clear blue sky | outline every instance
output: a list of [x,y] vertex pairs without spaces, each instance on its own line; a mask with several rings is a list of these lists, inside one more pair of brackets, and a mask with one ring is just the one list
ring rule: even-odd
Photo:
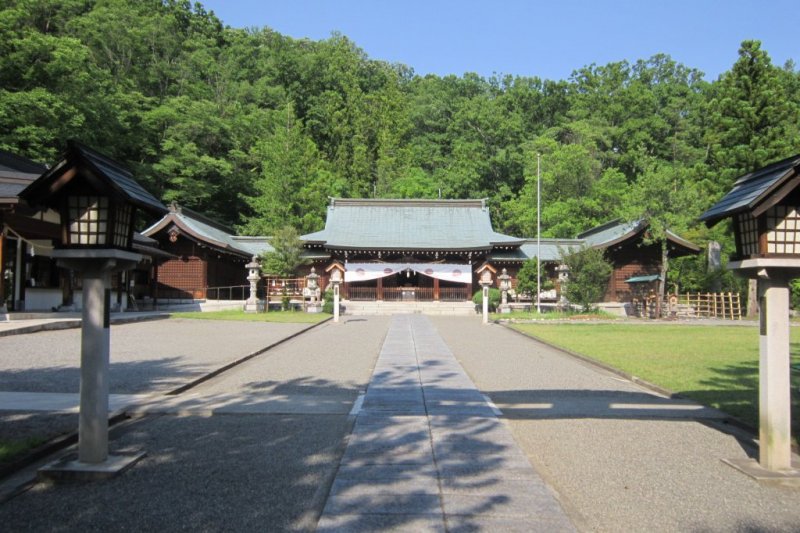
[[326,39],[336,30],[351,39],[373,59],[406,64],[418,74],[459,75],[470,71],[488,77],[494,73],[541,77],[547,79],[567,79],[573,70],[592,63],[601,64],[625,59],[631,62],[664,52],[685,65],[699,69],[711,80],[730,68],[737,58],[738,45],[745,39],[759,39],[775,64],[781,66],[790,58],[800,63],[800,40],[798,34],[800,2],[784,0],[547,0],[200,0],[208,10],[212,10],[227,25],[234,27],[268,27],[294,38]]

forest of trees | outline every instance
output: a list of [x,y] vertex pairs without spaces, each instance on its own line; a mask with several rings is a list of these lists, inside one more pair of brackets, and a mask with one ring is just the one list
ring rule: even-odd
[[[535,236],[536,154],[541,154],[543,236],[568,237],[612,218],[649,218],[656,237],[667,226],[700,244],[714,238],[730,249],[730,228],[724,224],[708,231],[695,218],[731,186],[735,176],[800,151],[800,74],[794,64],[774,65],[758,41],[746,41],[731,52],[732,68],[714,81],[706,81],[702,72],[675,62],[668,55],[577,68],[568,80],[555,81],[509,75],[486,78],[468,72],[461,76],[415,76],[412,67],[371,59],[345,36],[336,34],[323,41],[297,40],[267,29],[231,29],[198,4],[177,0],[4,0],[0,18],[0,148],[51,164],[71,137],[83,141],[128,165],[143,185],[167,202],[174,201],[236,226],[246,234],[271,234],[288,224],[303,233],[322,228],[328,197],[488,198],[496,230],[520,236]],[[703,285],[701,268],[677,262],[683,284]]]

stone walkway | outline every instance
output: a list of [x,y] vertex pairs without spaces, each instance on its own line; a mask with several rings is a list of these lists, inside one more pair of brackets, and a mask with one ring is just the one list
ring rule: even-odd
[[496,416],[496,410],[477,389],[427,318],[418,315],[394,316],[319,523],[318,531],[384,531],[388,530],[423,531],[574,531],[573,527],[558,502],[517,445],[506,427]]

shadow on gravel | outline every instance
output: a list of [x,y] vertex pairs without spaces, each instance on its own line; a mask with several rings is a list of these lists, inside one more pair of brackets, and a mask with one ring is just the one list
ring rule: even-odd
[[[168,391],[208,372],[208,367],[185,364],[186,357],[167,357],[153,360],[130,362],[110,362],[109,385],[111,394],[133,394],[157,391]],[[45,392],[78,393],[80,384],[79,354],[76,354],[75,366],[62,366],[27,369],[0,370],[0,390],[10,392]]]
[[342,439],[350,427],[346,416],[243,415],[239,416],[187,417],[164,416],[148,418],[127,428],[110,444],[115,451],[142,449],[149,455],[118,478],[96,483],[41,484],[0,506],[0,522],[6,531],[117,531],[122,530],[151,531],[313,531],[318,511],[313,508],[316,494],[338,462]]
[[[706,405],[712,405],[740,420],[755,430],[758,426],[759,366],[757,361],[711,368],[715,375],[711,379],[702,380],[701,384],[709,387],[704,390],[686,390],[677,393]],[[791,399],[792,435],[795,441],[800,441],[800,365],[794,363],[791,372]],[[800,361],[800,344],[792,342],[791,347],[793,361]]]

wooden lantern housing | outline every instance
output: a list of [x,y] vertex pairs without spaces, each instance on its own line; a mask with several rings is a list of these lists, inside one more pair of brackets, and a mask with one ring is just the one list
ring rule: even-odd
[[70,141],[65,155],[60,162],[46,172],[18,195],[34,207],[41,206],[57,210],[61,217],[61,242],[56,248],[69,249],[111,249],[132,250],[134,216],[137,208],[158,216],[167,213],[166,207],[136,182],[129,171],[113,160],[77,142]]
[[737,253],[730,258],[735,261],[762,258],[785,258],[800,257],[800,154],[772,164],[737,179],[731,191],[699,218],[710,227],[726,218],[732,219]]

